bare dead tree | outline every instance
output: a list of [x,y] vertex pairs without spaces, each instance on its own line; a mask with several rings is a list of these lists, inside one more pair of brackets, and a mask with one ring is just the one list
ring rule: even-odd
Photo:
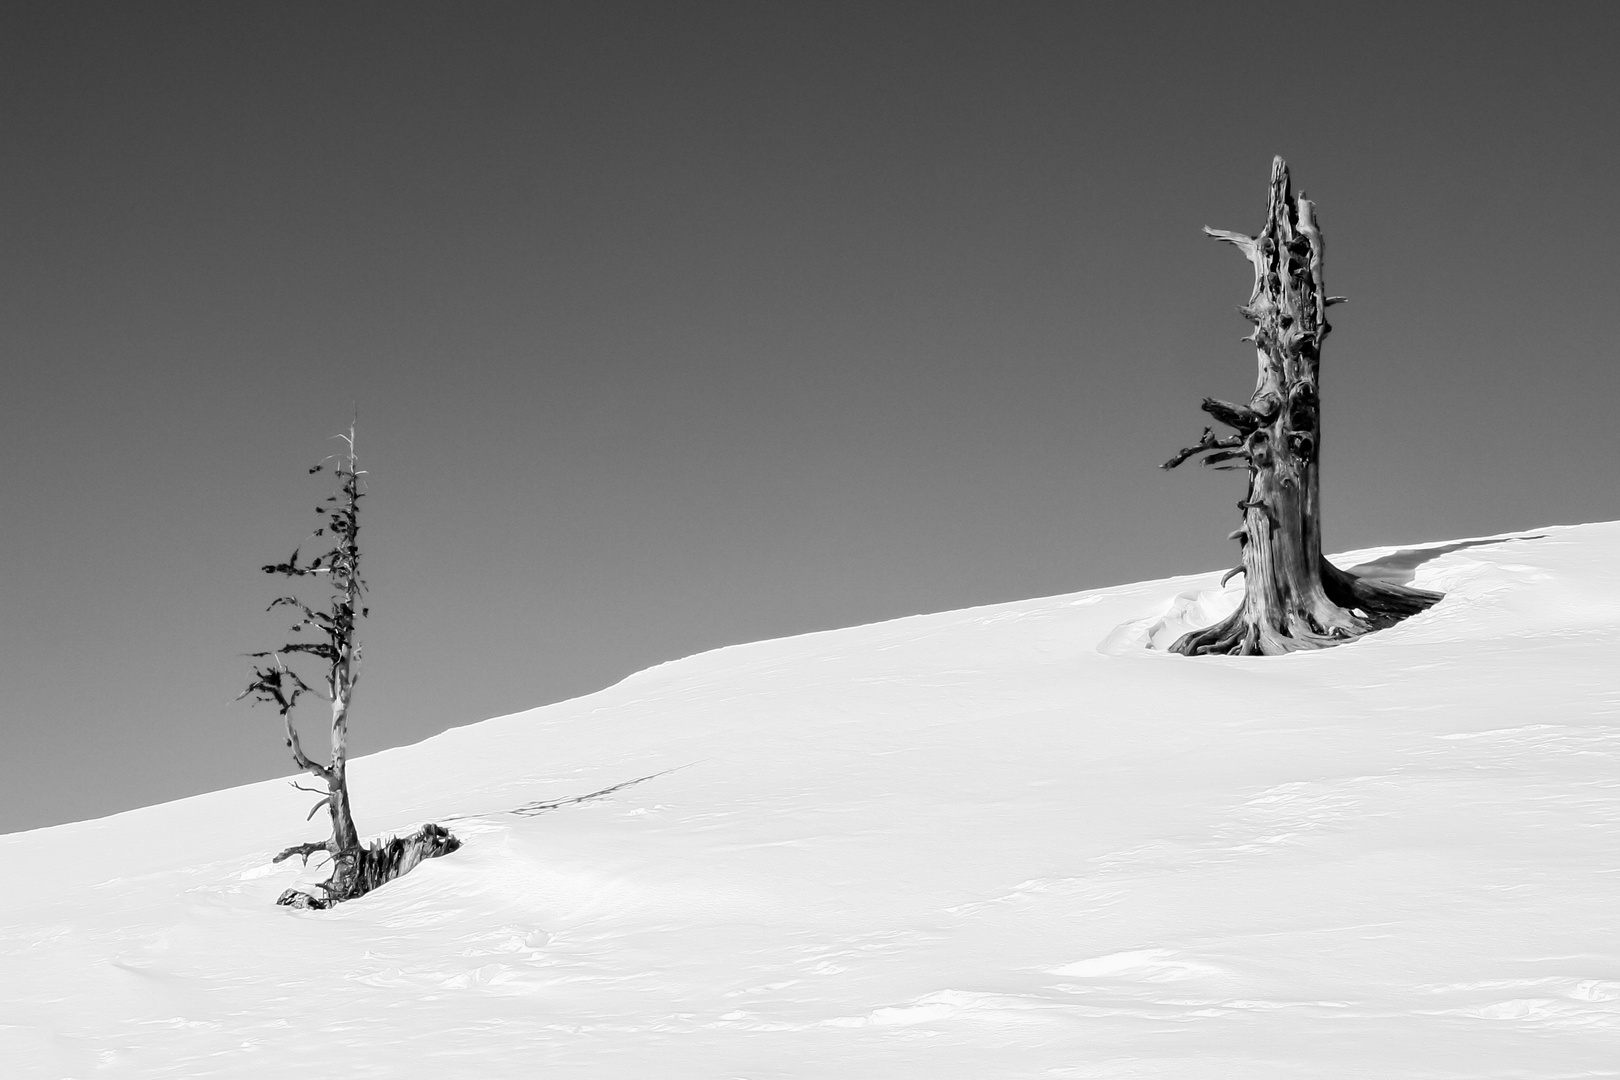
[[1169,470],[1196,456],[1218,470],[1247,470],[1249,491],[1238,505],[1244,522],[1231,536],[1240,543],[1241,561],[1222,582],[1241,572],[1245,577],[1244,604],[1222,623],[1183,635],[1170,648],[1181,654],[1271,655],[1340,644],[1418,613],[1442,599],[1439,593],[1362,579],[1334,567],[1321,552],[1319,371],[1322,341],[1331,330],[1325,311],[1345,298],[1327,295],[1323,281],[1323,243],[1313,203],[1303,194],[1293,197],[1286,162],[1277,156],[1272,169],[1267,220],[1257,237],[1205,227],[1208,235],[1238,247],[1255,267],[1250,300],[1238,309],[1252,324],[1258,363],[1258,384],[1247,406],[1206,398],[1201,408],[1234,434],[1220,437],[1207,427],[1198,444],[1182,450],[1161,467]]
[[[314,606],[292,594],[275,598],[267,610],[290,608],[298,615],[287,642],[277,649],[251,654],[256,661],[248,687],[239,696],[275,706],[284,722],[286,742],[298,767],[325,784],[325,792],[309,812],[308,819],[325,808],[332,824],[328,840],[294,845],[281,852],[273,861],[325,852],[332,858],[331,878],[322,885],[325,901],[288,889],[279,902],[297,906],[320,907],[356,897],[414,867],[422,859],[455,850],[460,843],[440,826],[428,825],[414,837],[363,847],[350,806],[347,777],[349,715],[359,675],[361,655],[356,622],[370,613],[363,602],[367,587],[360,573],[359,504],[365,495],[355,453],[355,426],[342,438],[347,450],[310,468],[311,475],[331,468],[340,486],[315,509],[322,521],[313,534],[331,547],[305,562],[297,548],[288,560],[261,567],[266,574],[323,580],[328,593],[324,605]],[[329,751],[324,762],[310,757],[302,746],[293,712],[305,696],[320,698],[330,706]],[[314,686],[296,670],[299,659],[318,661],[325,669]]]

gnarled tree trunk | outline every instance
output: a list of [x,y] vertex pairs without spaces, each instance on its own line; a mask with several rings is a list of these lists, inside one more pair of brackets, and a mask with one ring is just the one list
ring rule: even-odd
[[1242,545],[1242,563],[1231,572],[1246,575],[1243,605],[1222,623],[1184,635],[1170,648],[1181,654],[1272,654],[1335,645],[1389,625],[1437,603],[1442,594],[1360,579],[1333,566],[1321,553],[1319,372],[1322,341],[1330,330],[1325,309],[1344,298],[1327,296],[1323,282],[1323,244],[1312,203],[1302,194],[1293,198],[1287,164],[1278,156],[1273,164],[1267,220],[1257,237],[1205,228],[1207,234],[1239,247],[1253,264],[1255,276],[1251,298],[1239,311],[1253,323],[1259,371],[1256,389],[1247,407],[1206,398],[1202,409],[1236,434],[1219,438],[1207,427],[1199,444],[1183,450],[1162,467],[1172,469],[1195,455],[1205,454],[1203,464],[1225,469],[1245,468],[1249,478],[1248,492],[1239,506],[1245,522],[1233,535]]

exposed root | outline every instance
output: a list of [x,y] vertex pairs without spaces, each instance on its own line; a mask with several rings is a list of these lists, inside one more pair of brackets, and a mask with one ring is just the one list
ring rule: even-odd
[[1373,631],[1384,629],[1433,606],[1443,598],[1442,593],[1360,578],[1345,572],[1323,559],[1320,573],[1327,599],[1340,610],[1323,620],[1301,612],[1290,612],[1287,634],[1251,623],[1246,603],[1220,623],[1185,634],[1169,647],[1171,652],[1189,656],[1210,655],[1277,655],[1289,652],[1325,648],[1351,641]]
[[[343,901],[355,899],[390,881],[407,873],[423,861],[453,852],[461,846],[460,841],[443,826],[429,823],[408,837],[395,837],[334,855],[334,871],[330,880],[319,884],[324,897],[292,889],[286,890],[277,900],[278,905],[309,909],[325,909]],[[307,844],[288,849],[274,860],[278,862],[294,853],[309,853],[328,850],[325,844]]]
[[1241,648],[1246,629],[1241,608],[1226,619],[1217,624],[1185,634],[1179,638],[1170,646],[1169,651],[1188,656],[1211,655],[1249,655]]
[[1442,599],[1444,594],[1416,588],[1360,578],[1340,570],[1324,560],[1322,572],[1324,591],[1332,602],[1346,609],[1360,609],[1377,630],[1385,628],[1431,607]]
[[347,899],[352,899],[407,873],[424,860],[441,856],[459,849],[460,841],[443,826],[429,823],[407,838],[397,837],[371,845],[361,851],[358,862],[354,887]]

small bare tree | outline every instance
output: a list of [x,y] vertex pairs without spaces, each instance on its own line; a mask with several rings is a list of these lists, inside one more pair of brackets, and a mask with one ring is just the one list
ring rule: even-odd
[[1359,578],[1330,564],[1321,551],[1319,464],[1322,442],[1319,412],[1319,372],[1322,341],[1330,331],[1325,309],[1345,298],[1327,295],[1323,282],[1323,243],[1312,202],[1303,195],[1293,198],[1287,166],[1280,156],[1273,164],[1267,220],[1257,237],[1205,227],[1209,235],[1238,247],[1254,266],[1254,286],[1248,303],[1238,309],[1256,328],[1250,338],[1258,353],[1258,384],[1247,406],[1206,398],[1201,408],[1236,434],[1219,438],[1207,427],[1199,444],[1182,450],[1161,467],[1171,469],[1202,453],[1204,465],[1248,471],[1248,492],[1238,505],[1244,524],[1231,535],[1241,546],[1242,562],[1227,575],[1245,574],[1244,604],[1222,623],[1181,636],[1170,648],[1181,654],[1277,654],[1340,644],[1424,610],[1442,599],[1442,594]]
[[[429,825],[413,837],[363,847],[352,813],[347,783],[349,716],[362,658],[356,631],[358,620],[370,614],[363,602],[367,586],[360,573],[359,504],[365,495],[355,453],[355,426],[342,438],[347,450],[310,468],[311,475],[331,467],[340,486],[315,509],[321,520],[313,535],[331,548],[304,562],[297,548],[287,561],[263,566],[264,573],[292,578],[322,578],[329,593],[323,606],[314,606],[291,594],[274,599],[267,610],[290,608],[298,615],[287,642],[277,649],[251,654],[256,661],[248,687],[239,696],[274,705],[283,719],[287,744],[298,767],[324,783],[326,791],[299,787],[322,796],[307,817],[327,809],[333,831],[327,840],[294,845],[281,852],[273,861],[325,852],[332,858],[333,874],[322,886],[325,901],[289,889],[278,902],[295,906],[322,907],[356,897],[405,872],[422,859],[455,850],[460,842],[439,826]],[[301,743],[293,712],[306,694],[325,700],[330,708],[330,751],[324,763],[308,756]],[[317,688],[297,672],[298,658],[312,659],[325,666]]]

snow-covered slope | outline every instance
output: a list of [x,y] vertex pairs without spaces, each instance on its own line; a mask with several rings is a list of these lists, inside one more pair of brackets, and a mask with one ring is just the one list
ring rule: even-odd
[[[1339,559],[1449,593],[1435,610],[1338,650],[1276,658],[1186,660],[1149,648],[1234,602],[1211,574],[915,618],[727,649],[660,666],[592,696],[486,722],[353,763],[353,787],[361,829],[384,833],[451,818],[466,847],[361,900],[321,914],[271,906],[302,871],[267,863],[271,852],[319,831],[299,824],[310,799],[276,781],[0,840],[7,883],[0,924],[0,1074],[10,1077],[228,1076],[749,1078],[1230,1077],[1570,1077],[1620,1074],[1620,522]],[[541,813],[512,811],[658,774],[613,794]]]

